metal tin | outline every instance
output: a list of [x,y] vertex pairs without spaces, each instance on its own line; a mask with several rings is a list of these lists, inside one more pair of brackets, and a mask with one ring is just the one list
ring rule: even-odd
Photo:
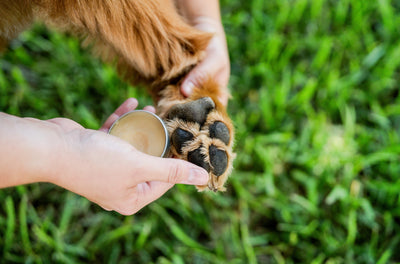
[[169,147],[169,137],[167,128],[165,124],[161,118],[155,114],[151,112],[144,110],[134,110],[129,112],[128,112],[119,117],[111,126],[108,131],[108,134],[111,134],[111,132],[116,125],[123,119],[127,117],[133,115],[137,115],[135,114],[139,113],[143,114],[144,113],[150,117],[148,118],[155,118],[161,125],[162,126],[165,137],[165,144],[163,148],[162,154],[158,157],[164,157],[167,155]]

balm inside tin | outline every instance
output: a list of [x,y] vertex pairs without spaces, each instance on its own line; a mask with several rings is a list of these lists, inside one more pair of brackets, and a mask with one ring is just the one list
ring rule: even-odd
[[128,142],[138,150],[147,154],[159,157],[165,156],[168,148],[168,133],[165,125],[161,119],[156,115],[150,112],[143,110],[135,110],[125,114],[116,120],[110,128],[108,133],[118,137]]

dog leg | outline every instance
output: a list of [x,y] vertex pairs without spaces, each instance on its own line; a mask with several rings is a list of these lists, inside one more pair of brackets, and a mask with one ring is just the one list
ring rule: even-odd
[[141,81],[147,84],[158,83],[175,78],[188,68],[198,63],[210,38],[211,34],[196,30],[187,25],[177,13],[172,2],[164,0],[120,0],[116,1],[102,0],[36,0],[35,15],[49,24],[54,25],[58,28],[65,29],[84,37],[86,45],[93,45],[93,49],[106,61],[116,62],[121,73],[130,81],[136,82]]
[[184,75],[202,59],[203,53],[211,37],[209,33],[202,32],[186,24],[179,15],[170,1],[162,0],[122,0],[118,1],[96,0],[37,0],[36,14],[56,25],[68,28],[79,34],[87,37],[87,41],[93,42],[98,52],[106,59],[112,61],[115,57],[120,72],[130,81],[143,81],[148,85],[157,105],[157,111],[166,121],[168,125],[172,143],[171,151],[175,157],[190,161],[208,170],[210,174],[210,179],[207,186],[198,186],[198,190],[210,189],[216,191],[221,191],[225,190],[224,184],[232,168],[232,163],[235,156],[232,150],[234,134],[233,127],[224,106],[217,101],[219,89],[215,82],[210,80],[196,88],[192,96],[185,98],[181,95],[179,85]]

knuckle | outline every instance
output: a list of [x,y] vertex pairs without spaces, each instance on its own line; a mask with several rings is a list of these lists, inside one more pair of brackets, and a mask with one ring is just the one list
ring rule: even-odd
[[170,183],[177,183],[181,180],[182,170],[181,166],[177,165],[179,164],[174,164],[169,167],[167,181]]
[[201,83],[207,79],[207,77],[209,74],[206,70],[197,68],[193,71],[191,76],[192,80],[193,83],[197,86],[199,86]]

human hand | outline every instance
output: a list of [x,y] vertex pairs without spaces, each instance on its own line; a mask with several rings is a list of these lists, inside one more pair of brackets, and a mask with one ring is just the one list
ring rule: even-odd
[[206,53],[205,57],[196,67],[191,70],[185,78],[181,86],[181,91],[183,95],[187,97],[191,95],[194,87],[198,86],[208,78],[213,78],[220,86],[221,91],[219,99],[222,104],[226,106],[230,95],[227,85],[228,85],[230,73],[230,64],[226,40],[224,30],[220,21],[205,16],[201,16],[195,18],[192,22],[193,25],[200,30],[214,33],[214,35],[210,41],[205,51]]
[[[53,119],[47,121],[57,126],[64,138],[64,149],[58,151],[61,152],[58,164],[58,170],[55,177],[48,180],[51,182],[83,196],[107,210],[114,210],[125,215],[130,215],[135,213],[145,206],[158,198],[177,183],[199,185],[205,185],[208,180],[208,173],[203,169],[183,160],[159,158],[147,155],[140,152],[124,141],[105,133],[116,119],[123,114],[136,108],[138,104],[137,100],[131,98],[124,102],[107,120],[99,131],[87,129],[68,119],[60,118]],[[154,107],[144,107],[149,111],[154,112]]]

